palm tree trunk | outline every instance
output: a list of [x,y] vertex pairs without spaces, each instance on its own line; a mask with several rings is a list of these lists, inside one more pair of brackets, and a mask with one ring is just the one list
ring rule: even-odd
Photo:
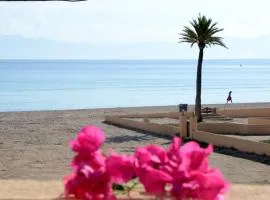
[[195,114],[197,117],[197,122],[201,122],[203,119],[202,120],[201,109],[201,87],[202,71],[203,54],[203,49],[205,48],[199,48],[199,55],[197,67],[197,71],[196,88],[196,93],[195,110]]

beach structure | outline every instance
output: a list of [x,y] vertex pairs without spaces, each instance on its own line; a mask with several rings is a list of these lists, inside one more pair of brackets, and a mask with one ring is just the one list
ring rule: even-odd
[[160,135],[172,137],[177,134],[182,137],[196,140],[201,142],[210,143],[216,146],[231,148],[234,148],[241,151],[259,154],[264,154],[270,156],[270,145],[263,142],[247,140],[245,136],[257,135],[258,136],[270,136],[270,108],[253,108],[251,109],[229,109],[225,110],[221,109],[212,109],[213,113],[207,112],[211,109],[208,109],[206,114],[204,114],[205,122],[197,123],[197,119],[194,112],[176,112],[158,113],[138,114],[114,116],[107,116],[105,122],[118,126],[154,133]]

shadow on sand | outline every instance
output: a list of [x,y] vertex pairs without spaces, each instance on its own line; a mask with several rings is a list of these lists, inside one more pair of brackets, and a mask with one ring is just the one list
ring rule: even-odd
[[[261,163],[268,165],[270,165],[270,156],[266,155],[261,155],[253,153],[246,152],[240,151],[234,148],[230,148],[224,147],[214,146],[214,152],[239,158],[241,158]],[[116,126],[122,128],[123,128],[145,134],[145,136],[122,136],[112,137],[107,139],[107,142],[124,142],[129,140],[138,141],[138,142],[144,140],[151,140],[151,138],[146,137],[148,136],[163,138],[169,141],[161,145],[169,145],[171,142],[172,137],[164,134],[158,134],[140,130],[138,129],[128,128],[120,126]],[[184,139],[184,142],[193,141],[195,141],[199,143],[201,147],[207,147],[208,143],[201,142],[194,140],[188,139]],[[179,132],[174,135],[179,136]]]

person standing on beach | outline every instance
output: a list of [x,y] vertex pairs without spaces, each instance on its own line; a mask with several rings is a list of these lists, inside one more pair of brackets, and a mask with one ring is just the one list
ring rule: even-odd
[[227,104],[228,104],[230,100],[231,104],[232,102],[233,104],[232,99],[231,95],[232,91],[230,91],[227,98]]

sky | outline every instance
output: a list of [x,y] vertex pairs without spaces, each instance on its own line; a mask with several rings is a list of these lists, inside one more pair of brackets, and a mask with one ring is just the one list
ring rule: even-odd
[[192,49],[188,44],[178,43],[178,33],[182,31],[183,26],[188,25],[190,20],[194,18],[200,13],[209,17],[218,22],[218,26],[225,29],[218,35],[223,37],[229,49],[224,49],[220,47],[214,47],[206,50],[205,57],[210,59],[253,58],[270,58],[268,47],[270,46],[270,28],[269,24],[270,14],[269,9],[270,5],[269,0],[261,0],[257,1],[251,0],[190,0],[186,1],[174,0],[89,0],[84,2],[0,2],[0,9],[0,58],[5,59],[23,58],[28,59],[74,59],[193,59],[197,57],[198,50],[195,45]]

